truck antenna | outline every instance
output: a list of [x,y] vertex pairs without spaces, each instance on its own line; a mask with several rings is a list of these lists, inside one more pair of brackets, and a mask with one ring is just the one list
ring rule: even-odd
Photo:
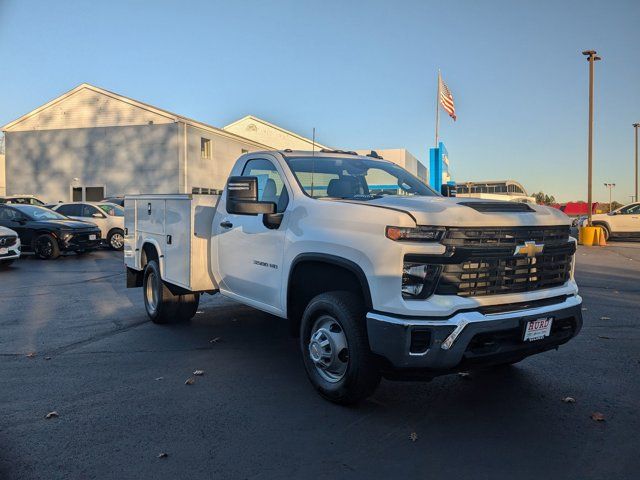
[[314,181],[315,159],[315,135],[316,131],[315,127],[313,127],[312,136],[312,162],[311,183],[311,196],[313,199],[314,191]]

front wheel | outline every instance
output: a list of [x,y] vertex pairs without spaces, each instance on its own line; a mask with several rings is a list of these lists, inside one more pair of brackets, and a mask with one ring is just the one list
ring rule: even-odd
[[124,244],[124,234],[123,230],[119,229],[115,229],[110,231],[107,238],[107,242],[110,247],[114,250],[119,251],[123,250]]
[[42,234],[35,239],[34,246],[34,251],[37,256],[42,259],[53,259],[57,258],[60,254],[59,246],[56,240],[52,235],[48,234]]
[[371,395],[380,383],[380,373],[369,347],[365,325],[365,314],[362,302],[357,296],[349,292],[330,292],[315,296],[304,311],[301,326],[300,345],[307,375],[313,385],[323,397],[335,403],[345,405],[355,404]]

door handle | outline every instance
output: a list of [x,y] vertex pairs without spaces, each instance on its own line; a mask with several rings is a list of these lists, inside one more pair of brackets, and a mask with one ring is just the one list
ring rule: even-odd
[[220,223],[220,225],[221,227],[226,228],[228,229],[233,227],[233,224],[231,222],[227,221],[224,221]]

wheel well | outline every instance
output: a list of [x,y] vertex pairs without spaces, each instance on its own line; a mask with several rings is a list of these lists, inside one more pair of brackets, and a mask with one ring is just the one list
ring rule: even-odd
[[339,258],[334,259],[327,256],[327,258],[311,258],[293,263],[289,278],[287,296],[287,310],[292,335],[298,336],[300,322],[305,309],[311,299],[320,294],[331,291],[349,291],[362,298],[367,308],[372,308],[371,297],[366,277],[360,268],[355,263]]
[[143,245],[141,253],[141,267],[144,269],[148,262],[152,260],[159,261],[159,256],[156,247],[152,244],[147,242]]
[[113,232],[118,231],[124,232],[122,231],[124,230],[118,227],[112,227],[107,233],[107,239]]

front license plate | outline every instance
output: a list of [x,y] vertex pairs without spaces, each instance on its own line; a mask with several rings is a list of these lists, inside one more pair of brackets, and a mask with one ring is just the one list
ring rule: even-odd
[[0,255],[4,255],[8,254],[8,248],[0,248]]
[[89,240],[96,240],[96,235],[94,234],[90,235],[89,236]]
[[550,334],[553,318],[551,317],[545,317],[541,318],[527,322],[525,329],[523,341],[534,341],[542,339],[549,336]]

